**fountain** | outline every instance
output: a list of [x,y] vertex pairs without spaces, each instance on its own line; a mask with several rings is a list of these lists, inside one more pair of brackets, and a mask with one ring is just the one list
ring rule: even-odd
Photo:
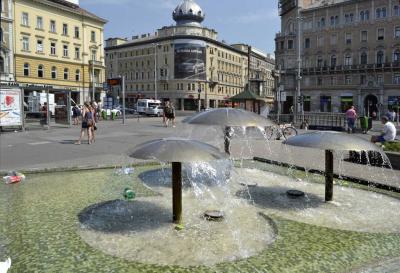
[[218,151],[218,149],[212,146],[198,141],[176,138],[168,138],[166,139],[153,140],[140,145],[131,152],[131,157],[147,160],[153,160],[155,159],[164,162],[168,162],[172,163],[172,174],[173,206],[173,222],[180,225],[182,221],[182,162],[196,162],[200,161],[203,162],[213,160],[223,159],[226,157]]
[[313,132],[295,136],[285,141],[284,144],[293,146],[313,148],[325,150],[325,201],[333,201],[333,160],[333,151],[371,151],[384,152],[377,146],[361,138],[338,132],[324,131],[316,131],[318,132]]
[[206,125],[221,126],[225,128],[224,131],[225,136],[224,141],[225,152],[230,155],[230,143],[232,135],[232,127],[256,127],[261,129],[259,130],[264,130],[265,127],[274,125],[274,123],[268,119],[252,112],[246,111],[241,109],[229,108],[218,108],[212,110],[200,113],[188,118],[184,122],[189,124],[198,125]]
[[[10,187],[0,184],[0,208],[0,262],[11,256],[15,272],[26,272],[27,268],[42,272],[117,272],[281,272],[356,272],[367,267],[381,269],[386,260],[394,273],[400,267],[400,194],[356,185],[348,186],[346,180],[336,186],[341,193],[331,202],[333,194],[333,150],[380,150],[373,145],[353,136],[328,132],[316,132],[291,138],[284,144],[326,150],[327,165],[325,177],[294,171],[292,177],[285,168],[244,160],[240,168],[233,167],[229,177],[222,170],[228,167],[226,157],[217,148],[198,141],[176,138],[153,140],[137,146],[129,155],[135,158],[172,163],[172,173],[165,163],[154,165],[149,163],[135,166],[135,172],[117,179],[108,169],[29,175],[26,183]],[[199,114],[189,119],[194,123],[226,126],[225,148],[229,150],[230,138],[227,133],[234,126],[251,126],[264,127],[269,121],[237,109],[221,109]],[[115,199],[125,187],[125,200]],[[177,230],[183,220],[185,218],[185,228]],[[176,225],[171,224],[171,196],[172,198],[172,220]],[[325,199],[322,193],[325,179]]]

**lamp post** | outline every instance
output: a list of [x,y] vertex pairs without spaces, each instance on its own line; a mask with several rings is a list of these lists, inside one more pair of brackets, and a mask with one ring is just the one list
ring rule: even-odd
[[201,90],[202,92],[201,88],[201,84],[199,82],[198,95],[198,112],[202,111],[201,110]]
[[155,69],[154,76],[154,81],[155,91],[154,89],[155,95],[154,93],[155,97],[155,100],[157,100],[157,48],[159,44],[155,43],[154,46],[154,59],[155,57],[154,62]]
[[299,0],[297,2],[297,15],[298,27],[297,31],[298,41],[298,57],[297,61],[298,63],[297,84],[297,98],[295,102],[296,108],[295,114],[296,118],[294,120],[295,123],[297,120],[298,115],[301,114],[302,118],[303,119],[304,119],[304,115],[301,98],[301,78],[302,80],[301,71],[301,44],[302,46],[301,39],[301,21],[302,19],[300,15],[300,7]]

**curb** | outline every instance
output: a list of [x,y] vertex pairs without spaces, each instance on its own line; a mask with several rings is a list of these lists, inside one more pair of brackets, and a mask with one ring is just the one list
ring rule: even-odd
[[[72,171],[87,171],[103,169],[109,169],[122,168],[127,166],[134,167],[153,166],[160,165],[160,163],[155,161],[144,161],[140,162],[126,165],[105,165],[87,166],[83,166],[77,167],[79,166],[65,167],[43,168],[36,168],[18,169],[14,171],[20,172],[26,174],[31,174],[52,173]],[[4,170],[0,170],[0,175],[3,176],[7,175],[8,171]]]

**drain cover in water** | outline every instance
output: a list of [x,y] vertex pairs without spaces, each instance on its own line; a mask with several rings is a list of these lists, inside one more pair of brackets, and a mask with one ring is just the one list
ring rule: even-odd
[[288,196],[292,198],[297,198],[302,197],[306,194],[304,192],[297,190],[289,190],[286,192]]
[[214,210],[209,210],[204,213],[204,218],[205,216],[206,220],[213,221],[221,221],[223,219],[224,215],[222,211]]

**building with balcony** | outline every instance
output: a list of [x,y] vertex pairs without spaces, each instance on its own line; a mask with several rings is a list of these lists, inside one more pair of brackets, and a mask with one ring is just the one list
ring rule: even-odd
[[[283,111],[289,113],[290,106],[294,105],[297,90],[299,50],[301,58],[300,80],[301,86],[300,90],[303,97],[302,108],[306,111],[335,112],[344,112],[353,104],[362,115],[383,114],[394,105],[399,104],[400,90],[400,5],[398,1],[386,0],[307,0],[299,1],[299,7],[296,0],[280,0],[279,5],[281,20],[281,32],[276,35],[276,66],[281,70],[281,78],[280,83],[288,96],[283,106]],[[298,27],[298,17],[301,22],[300,33]]]
[[0,78],[2,85],[14,85],[14,76],[13,49],[14,51],[13,42],[14,39],[13,34],[13,5],[11,0],[1,0],[1,16],[0,39],[1,46],[0,51]]
[[[232,46],[223,41],[218,40],[216,31],[202,26],[201,24],[205,18],[203,10],[192,0],[184,0],[173,12],[172,16],[177,24],[173,26],[163,27],[154,33],[135,36],[131,39],[111,38],[106,41],[106,76],[110,78],[125,76],[125,85],[127,93],[127,104],[133,105],[138,98],[154,98],[173,101],[177,109],[188,110],[197,110],[199,96],[202,106],[215,108],[228,106],[231,97],[243,92],[248,83],[248,49]],[[114,98],[121,99],[121,88],[113,87],[110,93]],[[262,95],[267,94],[262,87]],[[260,58],[264,58],[265,54],[261,53]]]
[[70,92],[73,100],[78,103],[94,99],[99,100],[105,95],[101,85],[105,80],[105,72],[103,44],[103,31],[105,20],[79,7],[78,1],[50,0],[14,0],[14,7],[15,21],[14,27],[15,43],[14,47],[15,79],[24,91],[26,96],[35,91],[40,92],[46,90],[50,92],[61,92],[66,91]]

